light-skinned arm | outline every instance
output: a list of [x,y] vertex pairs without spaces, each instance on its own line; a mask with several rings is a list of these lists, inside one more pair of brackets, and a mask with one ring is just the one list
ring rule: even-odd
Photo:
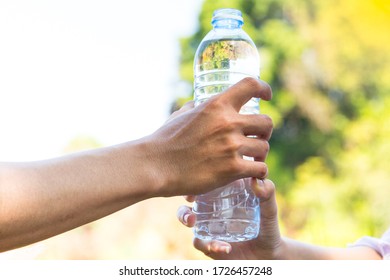
[[[253,179],[252,188],[254,192],[260,199],[261,218],[260,219],[260,231],[259,236],[255,239],[244,242],[228,243],[220,241],[205,241],[194,238],[194,247],[213,259],[254,259],[277,260],[313,260],[370,259],[383,259],[375,250],[365,246],[345,248],[338,248],[319,246],[298,241],[281,236],[279,229],[277,210],[277,205],[275,195],[275,187],[272,181],[268,180],[259,180]],[[196,221],[196,217],[191,210],[191,208],[186,206],[181,206],[178,210],[177,215],[179,220],[185,225],[189,227],[193,227]],[[194,197],[191,196],[186,199],[192,201]]]

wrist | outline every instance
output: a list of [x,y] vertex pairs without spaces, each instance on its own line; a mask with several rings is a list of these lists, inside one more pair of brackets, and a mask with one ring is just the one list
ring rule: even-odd
[[316,259],[320,256],[316,256],[319,252],[317,246],[315,246],[297,241],[286,237],[282,237],[280,244],[277,249],[275,253],[275,259],[280,260],[297,260],[312,259]]
[[[283,240],[282,245],[278,254],[278,259],[289,260],[323,260],[332,259],[338,256],[339,252],[338,250],[335,254],[334,248],[330,248],[311,244],[291,239],[285,237],[281,239]],[[345,249],[341,249],[343,253]]]
[[272,260],[284,260],[293,259],[290,255],[290,248],[289,241],[287,238],[281,237],[280,240],[279,244],[276,246],[274,251],[273,252]]
[[131,184],[139,187],[144,199],[155,197],[168,196],[172,195],[168,191],[172,185],[174,180],[172,179],[174,176],[172,171],[169,171],[169,163],[164,155],[160,155],[163,152],[158,142],[149,136],[129,143],[128,156],[124,158],[131,158],[133,162],[128,162],[128,169],[133,169],[133,176]]

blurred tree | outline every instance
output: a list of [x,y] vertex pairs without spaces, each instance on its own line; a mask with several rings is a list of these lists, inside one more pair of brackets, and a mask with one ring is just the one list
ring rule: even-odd
[[390,154],[390,132],[387,124],[390,123],[389,97],[390,85],[390,3],[386,0],[361,1],[352,0],[340,1],[330,0],[266,0],[262,1],[248,0],[205,0],[199,18],[199,27],[195,34],[181,40],[181,78],[189,83],[193,82],[193,58],[198,44],[211,28],[210,22],[213,10],[228,7],[241,9],[245,21],[244,28],[258,46],[262,63],[260,71],[262,79],[268,82],[273,89],[274,96],[271,102],[261,103],[261,111],[273,118],[275,127],[271,142],[271,151],[267,160],[271,178],[277,185],[284,231],[292,237],[323,244],[344,245],[365,234],[378,235],[390,224],[390,208],[386,206],[390,201],[390,167],[383,162]]

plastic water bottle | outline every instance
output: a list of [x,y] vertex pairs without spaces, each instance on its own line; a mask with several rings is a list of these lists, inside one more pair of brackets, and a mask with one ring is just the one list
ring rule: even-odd
[[[242,28],[243,20],[241,11],[233,9],[220,9],[213,13],[212,21],[213,29],[207,34],[198,47],[194,61],[194,93],[195,105],[198,105],[211,97],[224,91],[247,76],[259,78],[260,65],[258,52],[256,47],[251,39]],[[221,240],[229,242],[235,242],[249,240],[258,236],[260,224],[260,213],[259,200],[251,190],[251,178],[245,178],[202,195],[197,196],[192,209],[198,218],[194,227],[194,233],[197,238],[205,240]],[[245,114],[259,114],[259,99],[253,98],[241,108],[240,113]],[[254,158],[245,158],[250,161]]]

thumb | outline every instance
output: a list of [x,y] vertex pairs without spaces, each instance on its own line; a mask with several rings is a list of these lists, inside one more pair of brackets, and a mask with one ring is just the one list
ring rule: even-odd
[[253,97],[262,99],[263,100],[270,100],[272,97],[272,90],[270,86],[266,82],[252,78],[247,77],[249,78],[245,78],[222,93],[221,98],[225,100],[225,101],[233,106],[237,112],[240,110],[243,105]]
[[263,229],[263,233],[265,233],[264,231],[269,231],[270,234],[272,234],[279,231],[278,222],[276,197],[275,192],[275,187],[274,183],[270,180],[267,179],[263,180],[259,180],[253,179],[252,185],[252,189],[255,194],[260,200],[261,224],[261,228]]

